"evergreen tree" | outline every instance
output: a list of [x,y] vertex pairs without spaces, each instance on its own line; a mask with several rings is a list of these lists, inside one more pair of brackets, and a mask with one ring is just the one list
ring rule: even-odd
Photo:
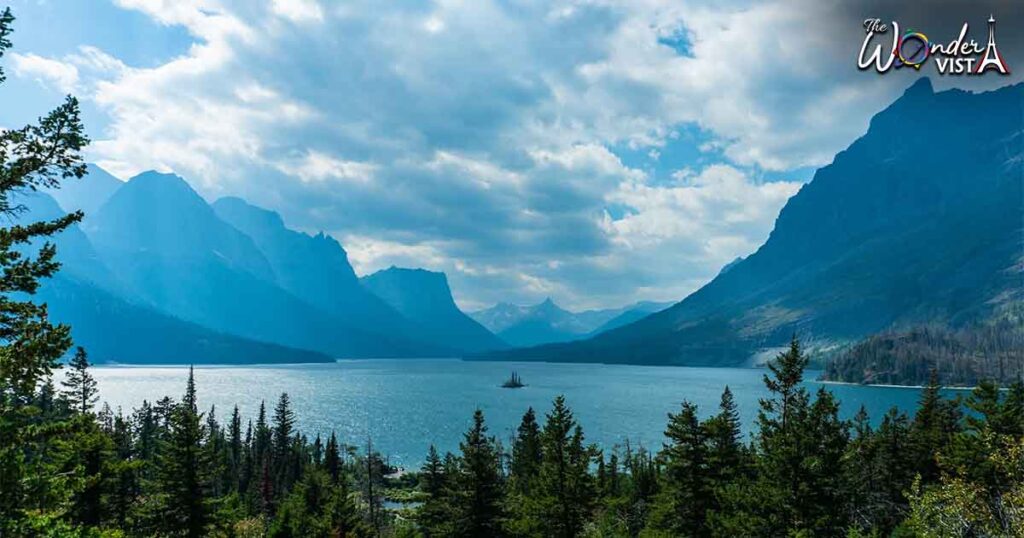
[[[0,130],[0,214],[9,225],[0,229],[0,534],[16,534],[26,515],[25,508],[31,504],[29,483],[49,483],[57,487],[63,476],[27,476],[30,469],[41,472],[38,458],[45,458],[48,439],[39,429],[33,427],[38,411],[32,404],[38,387],[49,379],[57,361],[71,346],[70,327],[50,324],[45,306],[31,301],[42,280],[51,277],[59,268],[54,244],[43,241],[82,219],[82,212],[76,212],[50,221],[15,223],[25,209],[14,200],[17,194],[44,188],[58,187],[62,180],[84,177],[86,170],[79,151],[88,143],[80,120],[78,101],[68,95],[62,105],[41,118],[36,124]],[[9,8],[0,12],[0,59],[12,45],[10,39],[14,18]],[[30,246],[40,246],[34,255],[28,252]],[[50,426],[44,433],[56,434],[56,429]],[[0,66],[0,84],[6,79]]]
[[542,461],[542,450],[539,427],[534,410],[531,406],[523,416],[520,424],[517,429],[517,434],[512,446],[512,459],[510,469],[511,484],[518,493],[528,493],[530,484],[535,480]]
[[433,445],[431,444],[427,458],[420,471],[420,489],[426,494],[427,498],[418,512],[417,519],[427,537],[447,536],[453,533],[452,524],[454,519],[450,502],[452,485],[449,484],[450,476],[446,474],[444,463]]
[[455,507],[455,535],[469,537],[484,536],[495,537],[503,535],[502,482],[499,464],[499,458],[494,439],[488,436],[482,411],[478,409],[474,414],[472,427],[465,433],[463,441],[460,445],[461,453],[459,473],[457,479],[457,493],[452,500]]
[[664,470],[661,475],[663,484],[657,497],[652,516],[651,526],[656,529],[666,531],[675,536],[703,536],[708,534],[705,522],[712,498],[711,483],[707,465],[709,460],[707,431],[699,423],[696,406],[689,402],[684,402],[678,414],[669,413],[669,423],[665,434],[668,439],[661,454]]
[[365,524],[362,516],[350,490],[347,479],[343,478],[333,485],[328,508],[328,515],[330,523],[330,532],[328,536],[342,538],[360,538],[372,536],[372,534]]
[[70,407],[77,412],[85,414],[90,412],[98,399],[97,383],[88,370],[90,365],[85,351],[82,347],[78,347],[74,356],[69,364],[69,370],[65,379],[61,383],[64,388],[63,397],[70,403]]
[[290,400],[287,393],[282,393],[275,408],[272,438],[272,468],[274,481],[272,490],[276,498],[278,492],[285,492],[290,489],[296,478],[295,467],[296,463],[293,458],[293,438],[295,417],[290,405]]
[[960,401],[948,400],[942,396],[937,372],[933,369],[930,375],[928,384],[923,388],[921,398],[911,428],[911,438],[914,448],[917,471],[921,476],[922,483],[928,484],[936,482],[940,476],[939,455],[952,441],[959,428],[960,414]]
[[331,491],[330,478],[324,473],[315,471],[309,473],[299,482],[291,493],[283,500],[275,518],[272,523],[267,534],[268,538],[298,538],[328,536],[331,530],[331,522],[328,512],[330,504]]
[[240,483],[240,479],[242,474],[243,458],[243,441],[241,427],[241,418],[238,406],[235,405],[231,417],[227,442],[228,450],[228,456],[227,473],[231,487],[238,491],[243,491],[244,487]]
[[563,396],[558,396],[554,401],[552,410],[546,415],[546,421],[541,434],[543,457],[535,490],[531,495],[533,516],[539,520],[539,526],[549,536],[560,538],[578,537],[582,532],[589,515],[593,500],[592,482],[588,472],[590,461],[589,451],[583,444],[583,434]]
[[171,415],[169,438],[162,443],[158,458],[157,491],[159,496],[158,521],[153,522],[160,531],[191,537],[204,536],[211,521],[211,501],[208,497],[211,488],[209,472],[211,461],[203,445],[206,434],[197,407],[194,371],[190,366],[186,392],[181,403],[177,405]]
[[341,477],[341,458],[336,434],[333,430],[325,448],[324,466],[329,475],[333,483],[338,483]]
[[847,525],[840,487],[839,470],[848,438],[847,425],[837,418],[837,405],[829,392],[820,390],[813,404],[802,382],[807,361],[795,336],[788,349],[769,364],[770,375],[764,375],[764,383],[771,396],[761,400],[758,423],[756,480],[747,487],[733,489],[723,497],[723,508],[713,525],[715,532],[756,536],[774,536],[794,534],[834,535]]

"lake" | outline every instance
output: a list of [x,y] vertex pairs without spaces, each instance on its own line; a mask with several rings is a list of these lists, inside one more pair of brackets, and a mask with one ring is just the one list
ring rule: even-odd
[[[390,458],[391,463],[409,468],[418,466],[432,443],[441,451],[456,450],[476,408],[483,409],[491,434],[507,445],[526,409],[532,405],[539,415],[548,410],[553,397],[563,393],[583,427],[587,440],[609,448],[626,443],[660,449],[668,412],[677,411],[683,399],[696,403],[704,417],[716,412],[722,388],[728,384],[735,395],[745,428],[749,429],[757,419],[758,399],[766,394],[760,369],[660,367],[588,364],[472,362],[435,359],[341,361],[332,364],[195,367],[198,398],[203,411],[214,405],[221,424],[228,420],[233,406],[237,403],[245,419],[255,419],[260,400],[266,400],[269,417],[281,392],[289,392],[300,430],[312,437],[336,431],[342,442],[363,447],[371,436],[375,448]],[[92,370],[99,384],[101,400],[127,412],[145,399],[153,401],[167,394],[179,400],[186,385],[187,367],[96,366]],[[808,384],[812,391],[823,385],[841,400],[843,417],[850,418],[864,404],[874,421],[893,405],[912,411],[920,394],[920,389]],[[528,386],[520,389],[499,388],[514,369]],[[808,372],[808,378],[815,378],[818,372]]]

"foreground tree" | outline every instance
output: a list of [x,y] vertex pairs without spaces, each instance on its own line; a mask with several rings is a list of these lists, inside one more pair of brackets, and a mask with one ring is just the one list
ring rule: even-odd
[[[0,229],[0,535],[17,535],[27,515],[26,508],[32,506],[45,511],[54,508],[45,504],[51,497],[35,495],[41,489],[49,491],[49,486],[67,488],[62,476],[36,474],[30,481],[26,474],[29,469],[42,470],[38,462],[48,451],[47,440],[60,432],[58,427],[40,429],[31,425],[38,410],[34,404],[36,388],[48,380],[58,360],[72,346],[68,326],[50,324],[45,306],[31,301],[42,280],[51,276],[59,269],[54,245],[46,241],[33,256],[28,248],[80,221],[83,214],[76,212],[54,220],[11,225]],[[18,194],[46,187],[56,187],[63,180],[82,177],[86,170],[79,151],[88,143],[79,116],[78,101],[69,96],[62,105],[40,119],[38,123],[0,132],[0,216],[13,223],[25,211],[16,198]],[[10,39],[14,17],[8,8],[0,14],[0,59],[12,45]],[[6,79],[0,67],[0,84]]]
[[702,536],[707,534],[706,518],[712,499],[711,482],[708,469],[708,434],[706,428],[699,423],[696,406],[689,402],[684,402],[678,414],[669,414],[669,423],[664,435],[669,439],[660,456],[663,463],[663,485],[657,497],[650,523],[651,528],[665,532],[671,536]]
[[584,446],[583,430],[577,423],[563,396],[558,396],[554,401],[552,409],[546,416],[546,421],[541,436],[543,454],[536,488],[531,495],[531,510],[535,510],[533,515],[549,537],[570,538],[581,535],[588,519],[594,498],[593,484],[588,471],[591,460],[589,449]]
[[496,537],[503,535],[502,481],[500,472],[498,451],[494,439],[488,436],[483,414],[478,408],[473,416],[473,424],[464,436],[464,440],[460,445],[461,453],[459,474],[456,479],[457,492],[452,501],[455,506],[455,535],[469,537],[483,536]]
[[190,367],[186,392],[181,403],[177,405],[171,415],[168,439],[162,443],[157,457],[158,467],[154,500],[158,503],[155,512],[156,520],[152,522],[153,530],[191,537],[204,536],[211,521],[212,501],[209,497],[211,486],[210,470],[213,465],[209,453],[204,447],[206,433],[197,406],[194,373]]

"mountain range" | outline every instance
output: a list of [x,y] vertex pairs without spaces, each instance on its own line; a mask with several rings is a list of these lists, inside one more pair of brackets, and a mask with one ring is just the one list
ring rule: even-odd
[[533,346],[547,343],[566,342],[583,338],[622,326],[670,306],[673,303],[640,302],[621,308],[594,310],[588,310],[576,313],[563,309],[549,298],[539,304],[527,306],[521,306],[508,303],[500,303],[490,308],[470,313],[473,318],[510,345],[517,347]]
[[63,270],[40,288],[39,298],[48,303],[53,320],[71,325],[75,342],[88,348],[94,361],[137,363],[186,362],[202,363],[289,362],[323,362],[339,357],[450,356],[504,347],[504,343],[462,314],[453,303],[444,275],[438,280],[404,282],[404,273],[392,280],[391,287],[414,299],[420,292],[440,308],[441,316],[430,316],[403,302],[404,314],[363,285],[356,276],[341,245],[325,234],[310,235],[288,229],[277,214],[231,197],[208,204],[181,177],[149,171],[122,182],[91,164],[88,175],[61,191],[37,192],[24,196],[25,219],[51,219],[81,208],[92,208],[80,226],[73,226],[54,239]]
[[392,267],[361,278],[356,275],[340,242],[322,232],[312,235],[288,228],[279,214],[231,196],[208,203],[179,175],[148,171],[123,182],[91,163],[84,179],[68,181],[64,188],[30,193],[22,201],[28,210],[26,219],[52,219],[80,209],[86,218],[55,238],[63,271],[42,286],[38,296],[49,304],[52,319],[71,325],[76,342],[90,350],[93,360],[131,363],[202,362],[233,363],[260,362],[318,362],[340,357],[453,357],[543,342],[566,341],[615,326],[668,305],[643,303],[620,309],[574,313],[563,310],[550,301],[520,310],[504,332],[507,341],[458,309],[444,273]]
[[752,364],[798,334],[819,350],[840,349],[878,332],[896,333],[909,327],[1022,322],[1024,313],[1024,140],[1019,119],[1024,113],[1024,85],[1015,85],[982,94],[953,90],[936,93],[925,78],[872,119],[868,131],[824,167],[784,206],[767,241],[754,253],[727,264],[711,282],[678,303],[637,303],[623,308],[570,312],[549,300],[528,307],[504,303],[467,315],[456,306],[445,274],[393,267],[361,278],[355,274],[342,244],[324,233],[310,234],[288,228],[280,215],[232,196],[209,203],[175,174],[145,172],[123,182],[92,164],[85,178],[23,197],[28,219],[53,218],[81,209],[87,217],[55,238],[63,270],[38,291],[56,321],[71,324],[76,341],[92,350],[95,361],[141,362],[317,362],[342,357],[467,357],[493,359],[731,366]]
[[719,366],[746,365],[782,345],[795,333],[823,348],[847,345],[881,330],[934,323],[956,327],[966,323],[1023,322],[1024,288],[1024,137],[1024,86],[1019,84],[980,94],[954,90],[935,93],[928,79],[920,79],[900,98],[872,119],[867,133],[839,154],[785,204],[766,243],[674,306],[630,324],[581,341],[490,353],[486,358],[499,359]]

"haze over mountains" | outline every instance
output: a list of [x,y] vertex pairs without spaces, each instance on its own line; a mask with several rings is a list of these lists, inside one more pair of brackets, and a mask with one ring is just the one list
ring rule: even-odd
[[30,218],[51,218],[78,208],[91,210],[84,221],[56,238],[64,270],[39,291],[55,319],[72,325],[77,342],[89,348],[97,361],[142,362],[309,362],[344,357],[477,357],[497,359],[733,366],[751,363],[753,357],[784,343],[795,332],[823,347],[846,345],[874,333],[922,324],[958,325],[1002,320],[1021,323],[1024,300],[1024,149],[1024,87],[1019,85],[977,95],[957,90],[935,93],[925,78],[872,120],[869,131],[818,173],[783,209],[767,242],[753,254],[730,263],[710,283],[677,304],[639,303],[622,308],[572,313],[549,300],[528,307],[503,303],[467,316],[455,305],[445,274],[396,267],[358,278],[341,243],[323,233],[312,235],[288,229],[278,214],[230,196],[209,204],[178,176],[147,171],[124,183],[91,164],[88,177],[59,191],[39,192],[25,198]]
[[[418,269],[391,268],[359,279],[355,273],[341,244],[323,233],[312,235],[288,229],[278,214],[230,196],[209,204],[179,176],[147,171],[124,183],[92,164],[88,175],[80,181],[68,181],[68,188],[26,195],[27,219],[55,218],[80,207],[90,210],[81,226],[74,226],[56,238],[63,271],[40,290],[40,297],[49,303],[53,319],[72,325],[76,342],[88,348],[97,362],[168,363],[318,362],[340,357],[452,357],[505,348],[509,345],[456,306],[444,274]],[[604,315],[571,330],[588,331],[619,310]],[[561,341],[577,337],[568,331]]]
[[[325,235],[310,236],[286,229],[277,214],[228,198],[211,207],[180,177],[148,171],[123,183],[92,166],[77,191],[70,190],[62,196],[69,210],[77,206],[78,194],[88,193],[81,205],[99,206],[84,222],[56,239],[65,269],[61,278],[45,285],[40,296],[49,302],[55,319],[73,325],[76,341],[92,350],[96,360],[130,362],[302,362],[330,360],[335,357],[451,356],[484,348],[436,338],[360,286],[341,246]],[[33,194],[29,218],[60,216],[63,212],[48,194]],[[139,324],[158,328],[163,338],[142,339]],[[135,327],[127,339],[114,338],[118,330],[103,332],[102,327]],[[96,201],[96,192],[107,192],[109,199]],[[155,349],[160,342],[176,344],[162,350]]]
[[620,308],[583,311],[576,313],[563,309],[549,298],[541,303],[529,306],[521,306],[508,303],[500,303],[490,308],[470,313],[472,317],[511,346],[520,347],[559,342],[566,342],[583,338],[630,323],[650,314],[671,306],[672,303],[642,302]]
[[818,172],[784,207],[766,244],[675,306],[639,321],[583,341],[489,354],[502,359],[728,366],[748,364],[757,353],[784,344],[794,332],[823,345],[847,343],[884,329],[931,323],[954,326],[1010,319],[1020,325],[1024,302],[1024,168],[1024,86],[1017,85],[978,95],[954,89],[935,94],[928,79],[920,79],[899,99],[872,119],[868,132]]

